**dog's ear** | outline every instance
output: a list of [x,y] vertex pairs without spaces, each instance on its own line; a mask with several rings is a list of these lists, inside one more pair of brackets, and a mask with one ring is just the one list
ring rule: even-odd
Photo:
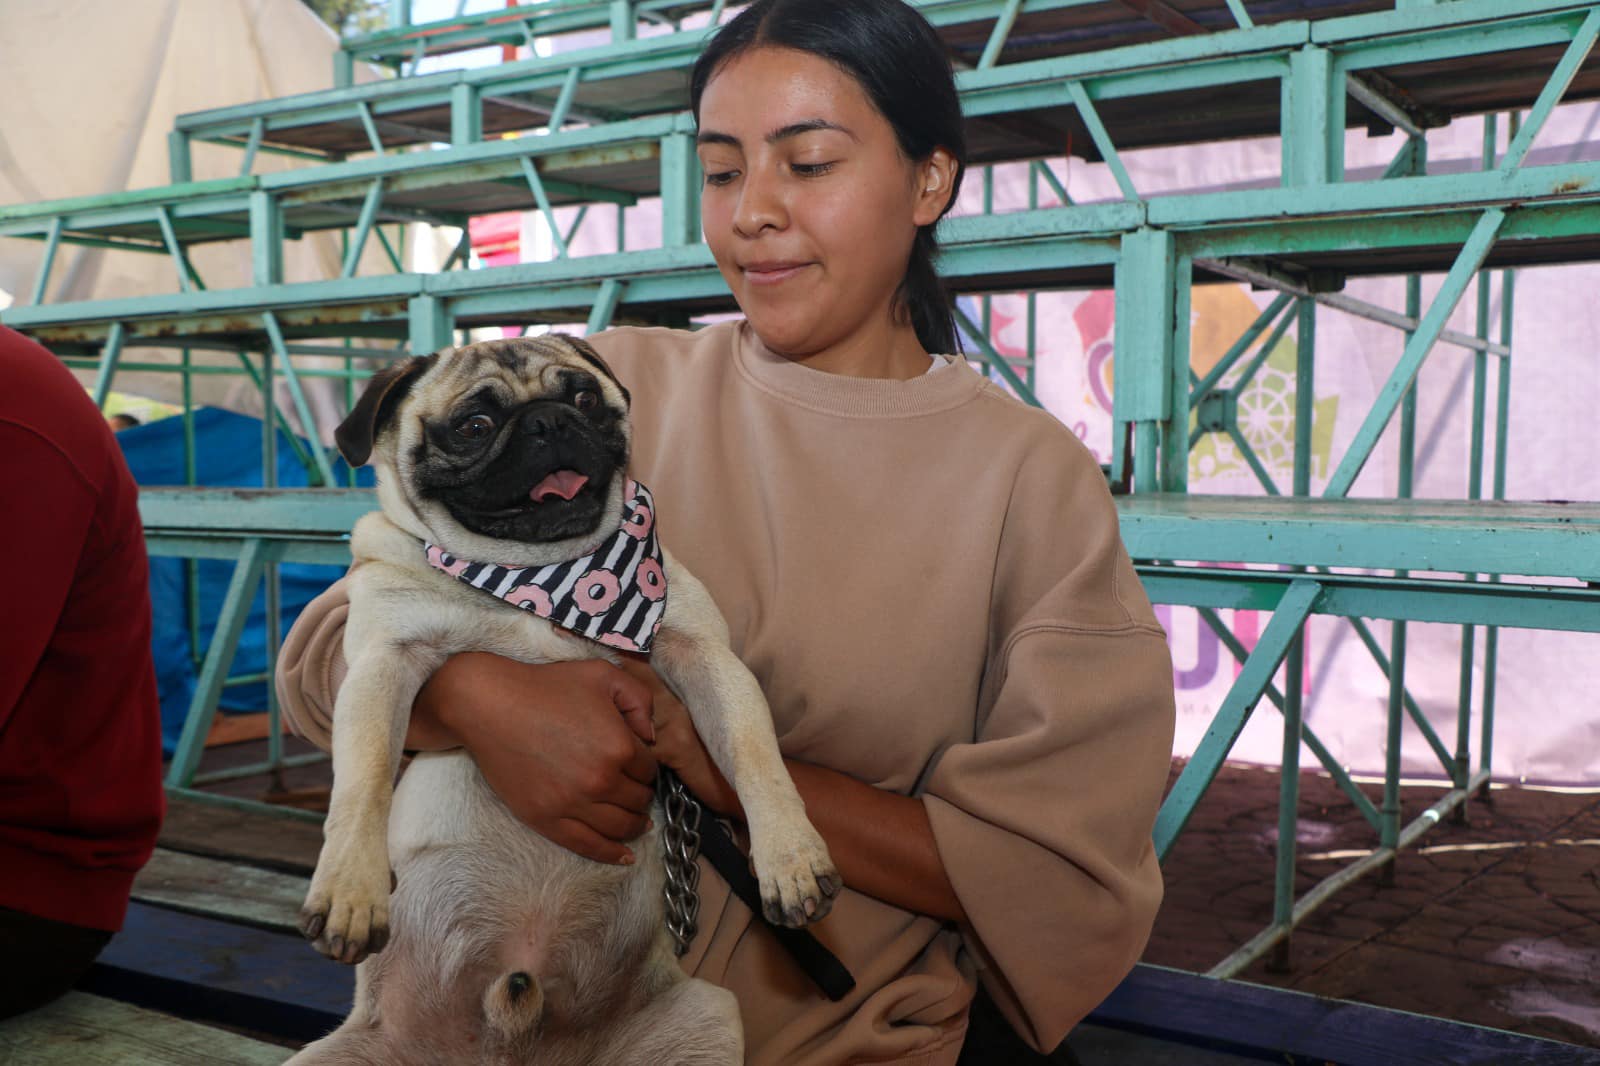
[[363,466],[370,458],[375,440],[415,381],[434,365],[437,355],[411,357],[397,362],[373,375],[363,393],[347,417],[335,430],[334,438],[341,454],[352,467]]
[[560,333],[551,335],[560,337],[581,358],[593,366],[616,385],[623,397],[625,404],[631,406],[631,395],[626,387],[619,380],[609,366],[592,346],[586,340],[569,334]]

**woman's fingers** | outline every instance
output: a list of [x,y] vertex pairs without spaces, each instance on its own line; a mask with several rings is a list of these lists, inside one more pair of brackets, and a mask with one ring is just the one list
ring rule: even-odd
[[522,822],[556,843],[595,861],[617,863],[631,856],[625,844],[645,831],[654,794],[655,757],[644,738],[653,738],[653,686],[600,659],[533,665],[482,655],[459,663],[454,719],[460,724],[461,738],[490,785]]
[[597,802],[608,802],[622,809],[642,815],[647,812],[654,798],[653,782],[656,764],[648,753],[641,753],[644,761],[642,770],[633,766],[625,767],[623,776],[613,781],[602,795],[595,797]]
[[613,842],[625,844],[639,837],[650,828],[651,820],[647,813],[641,813],[610,804],[600,803],[590,807],[583,814],[582,821],[598,835]]
[[564,818],[555,823],[549,830],[547,836],[553,842],[581,856],[597,862],[619,865],[631,864],[635,859],[633,851],[622,843],[605,838],[584,822],[571,818]]
[[652,743],[655,739],[655,730],[652,720],[652,713],[654,692],[651,686],[625,669],[612,669],[609,673],[611,699],[632,731],[645,743]]
[[691,755],[701,749],[701,741],[686,708],[670,694],[664,694],[657,701],[656,715],[657,729],[657,740],[653,750],[657,761],[672,764],[687,755]]

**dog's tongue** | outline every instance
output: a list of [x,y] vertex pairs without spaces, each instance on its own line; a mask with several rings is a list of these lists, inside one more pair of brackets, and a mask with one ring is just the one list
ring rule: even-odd
[[557,496],[565,500],[571,500],[588,482],[588,477],[570,469],[565,469],[552,472],[531,489],[531,497],[536,502],[541,502],[551,496]]

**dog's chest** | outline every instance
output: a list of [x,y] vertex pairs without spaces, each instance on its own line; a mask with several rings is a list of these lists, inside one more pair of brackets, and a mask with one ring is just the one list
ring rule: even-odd
[[603,657],[605,653],[601,645],[532,612],[509,604],[491,594],[461,583],[443,574],[438,574],[448,585],[449,595],[467,628],[465,636],[467,649],[488,651],[529,662],[556,661]]

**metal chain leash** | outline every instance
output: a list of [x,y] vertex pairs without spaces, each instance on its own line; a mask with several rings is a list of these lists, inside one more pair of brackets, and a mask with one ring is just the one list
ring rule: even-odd
[[657,796],[666,817],[662,835],[666,873],[664,891],[667,927],[673,938],[676,956],[682,957],[696,934],[699,907],[698,886],[700,871],[696,860],[700,849],[700,832],[701,806],[673,771],[660,767],[657,777]]

